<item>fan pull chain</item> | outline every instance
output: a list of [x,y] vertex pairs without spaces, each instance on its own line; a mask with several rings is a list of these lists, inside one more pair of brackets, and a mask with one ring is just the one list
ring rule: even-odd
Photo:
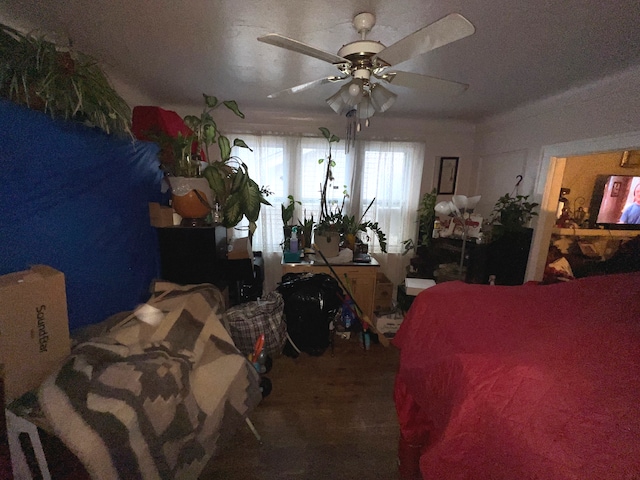
[[346,139],[345,148],[345,153],[349,153],[351,146],[355,146],[355,142],[356,132],[359,131],[359,125],[356,119],[356,111],[357,110],[353,109],[346,113],[347,123]]

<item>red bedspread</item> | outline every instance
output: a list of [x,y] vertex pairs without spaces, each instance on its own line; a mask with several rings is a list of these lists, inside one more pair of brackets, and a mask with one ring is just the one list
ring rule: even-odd
[[403,438],[407,443],[424,445],[420,459],[420,468],[424,479],[640,479],[640,273],[587,278],[551,285],[528,284],[515,287],[472,285],[456,282],[443,283],[424,291],[415,300],[393,343],[401,349],[400,366],[396,381],[395,398]]

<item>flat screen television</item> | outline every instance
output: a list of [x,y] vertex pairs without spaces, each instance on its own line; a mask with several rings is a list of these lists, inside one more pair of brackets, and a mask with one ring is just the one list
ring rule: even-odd
[[595,185],[590,207],[590,227],[595,228],[640,230],[640,176],[626,175],[601,175],[596,178]]

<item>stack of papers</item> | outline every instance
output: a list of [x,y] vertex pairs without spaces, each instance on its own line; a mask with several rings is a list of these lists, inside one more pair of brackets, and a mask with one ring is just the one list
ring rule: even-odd
[[415,278],[405,278],[405,287],[407,295],[416,296],[422,291],[426,289],[436,285],[436,283],[433,279]]

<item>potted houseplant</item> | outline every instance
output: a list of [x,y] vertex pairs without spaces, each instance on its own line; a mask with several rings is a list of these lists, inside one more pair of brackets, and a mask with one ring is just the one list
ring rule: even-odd
[[[265,198],[269,193],[266,188],[258,186],[256,182],[250,178],[247,165],[238,158],[231,155],[233,147],[247,148],[251,150],[243,140],[235,138],[232,144],[227,136],[222,134],[211,116],[211,112],[222,105],[233,111],[236,116],[244,119],[244,114],[240,111],[236,102],[232,100],[220,102],[213,96],[203,94],[205,105],[200,117],[190,116],[185,117],[185,123],[195,132],[200,146],[204,148],[207,155],[207,165],[202,175],[207,179],[214,194],[214,200],[221,208],[221,223],[228,228],[236,226],[245,216],[249,223],[249,234],[254,233],[262,204],[271,205]],[[214,161],[211,157],[209,147],[214,143],[218,143],[220,158]]]
[[342,232],[345,238],[345,243],[351,250],[355,252],[356,244],[358,240],[357,235],[361,232],[367,234],[370,230],[377,236],[381,249],[385,254],[387,251],[386,235],[379,226],[377,222],[365,221],[364,218],[375,201],[375,197],[370,203],[359,219],[357,221],[355,216],[343,215],[342,220]]
[[131,111],[129,106],[112,87],[95,59],[82,53],[58,46],[41,36],[27,35],[5,25],[0,25],[0,95],[10,100],[44,112],[55,118],[60,118],[81,122],[101,129],[108,133],[131,135]]
[[[319,159],[320,164],[325,163],[325,175],[321,187],[321,207],[320,218],[316,226],[314,236],[315,242],[319,249],[328,257],[338,255],[340,237],[344,235],[347,245],[355,252],[356,235],[361,232],[373,231],[378,238],[382,251],[386,253],[386,237],[377,222],[365,221],[364,218],[376,199],[372,200],[359,219],[344,212],[345,204],[349,196],[345,185],[341,204],[336,201],[330,202],[326,194],[333,179],[332,168],[336,166],[332,156],[332,144],[339,142],[339,138],[324,127],[319,128],[329,145],[328,157]],[[330,252],[329,256],[325,251]]]
[[[269,193],[266,189],[260,187],[250,178],[247,165],[232,155],[232,149],[236,147],[250,149],[244,141],[238,138],[231,142],[228,137],[221,132],[212,116],[212,112],[223,105],[240,118],[245,118],[234,99],[220,102],[215,96],[203,94],[205,104],[200,116],[190,115],[184,117],[184,123],[192,132],[184,135],[180,134],[172,137],[163,134],[155,138],[161,147],[161,161],[173,183],[177,183],[176,177],[196,178],[205,185],[204,191],[194,187],[190,192],[196,196],[195,200],[210,211],[216,208],[217,221],[228,228],[235,227],[245,216],[249,222],[249,232],[253,235],[262,204],[271,205],[265,198]],[[213,144],[217,144],[219,156],[209,150]]]
[[420,255],[420,249],[428,248],[431,243],[433,236],[434,225],[436,216],[435,213],[435,206],[437,202],[437,189],[433,188],[432,192],[427,192],[422,196],[417,210],[418,216],[418,237],[416,243],[411,239],[403,241],[404,248],[403,255],[407,254],[408,252],[417,248]]
[[500,225],[503,230],[510,231],[514,231],[523,229],[533,216],[539,214],[533,210],[540,205],[537,203],[528,201],[529,195],[518,195],[512,196],[508,193],[498,199],[493,209],[490,221],[493,225]]
[[506,194],[499,198],[494,207],[490,220],[491,228],[489,241],[503,245],[502,251],[513,250],[528,252],[530,248],[533,233],[533,229],[526,227],[531,218],[539,213],[533,210],[540,204],[528,201],[529,195],[517,195],[513,196]]
[[342,211],[344,207],[344,203],[347,196],[345,190],[342,203],[339,207],[336,202],[329,202],[327,194],[330,184],[333,179],[332,169],[335,165],[335,161],[332,157],[332,144],[339,142],[339,137],[333,134],[325,127],[320,127],[319,129],[327,141],[329,149],[327,157],[319,159],[317,163],[325,165],[325,173],[323,181],[321,184],[320,213],[320,217],[314,231],[314,241],[318,249],[327,257],[333,257],[338,255],[340,239],[340,232],[342,225]]
[[296,204],[301,206],[301,202],[295,200],[294,195],[288,195],[288,205],[281,204],[281,216],[283,223],[283,230],[285,241],[290,238],[293,225],[292,221],[294,216],[295,208]]
[[180,131],[174,136],[162,133],[147,133],[148,137],[160,145],[159,158],[167,180],[171,187],[173,209],[183,218],[182,225],[187,226],[196,226],[204,224],[204,218],[211,213],[213,202],[213,195],[208,182],[202,175],[202,169],[203,165],[202,158],[198,152],[199,144],[197,137],[191,133],[184,134]]
[[298,222],[300,223],[298,225],[300,234],[299,235],[300,248],[302,249],[311,247],[311,241],[313,233],[313,229],[315,224],[313,215],[310,217],[306,217],[306,210],[303,220]]

